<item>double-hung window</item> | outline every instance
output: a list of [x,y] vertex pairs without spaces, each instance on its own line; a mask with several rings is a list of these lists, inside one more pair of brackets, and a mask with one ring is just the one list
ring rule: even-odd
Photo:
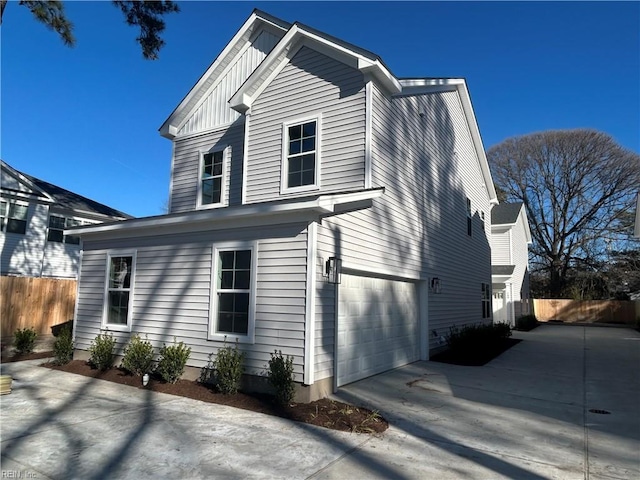
[[54,242],[78,245],[80,242],[80,237],[73,235],[64,235],[64,229],[81,225],[82,221],[57,215],[49,215],[49,223],[47,235],[47,240],[50,242]]
[[491,318],[492,313],[491,298],[491,285],[482,282],[482,318],[485,319]]
[[284,146],[282,176],[282,189],[283,193],[315,189],[319,187],[319,119],[312,119],[299,122],[284,124],[283,141]]
[[26,233],[28,206],[24,204],[2,200],[0,203],[0,222],[2,231],[9,233],[22,234]]
[[201,153],[200,168],[200,177],[198,190],[198,202],[199,206],[219,206],[223,204],[224,198],[224,191],[225,177],[224,179],[226,150],[224,149],[217,150]]
[[213,248],[214,258],[213,292],[210,333],[213,338],[221,339],[225,336],[247,342],[253,342],[253,333],[255,301],[256,251],[254,244],[250,243],[219,245]]
[[112,253],[108,254],[103,327],[116,330],[121,330],[130,331],[131,327],[133,288],[135,272],[136,255],[135,252],[126,252],[122,253]]

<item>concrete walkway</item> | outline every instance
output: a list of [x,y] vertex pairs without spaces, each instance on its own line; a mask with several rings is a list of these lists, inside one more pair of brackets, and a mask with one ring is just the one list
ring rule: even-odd
[[[38,367],[41,360],[2,365],[2,372],[14,375],[14,393],[0,397],[2,477],[46,479],[169,478],[318,478],[323,479],[404,478],[640,479],[640,333],[627,329],[545,325],[531,332],[513,334],[525,340],[485,367],[463,367],[424,361],[346,386],[336,396],[342,400],[365,404],[380,411],[393,425],[380,437],[342,433],[231,408],[130,388]],[[610,414],[589,413],[590,409],[607,410]]]

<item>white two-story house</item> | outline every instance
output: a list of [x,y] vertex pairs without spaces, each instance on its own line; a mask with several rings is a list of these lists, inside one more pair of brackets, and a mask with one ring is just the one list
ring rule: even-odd
[[80,237],[63,233],[66,228],[81,225],[87,225],[133,218],[124,213],[17,170],[0,159],[0,274],[5,275],[36,277],[67,278],[76,279],[79,271],[80,245]]
[[443,347],[444,337],[452,326],[491,321],[491,207],[498,202],[464,79],[397,78],[377,55],[298,23],[291,24],[255,10],[161,127],[159,132],[173,143],[169,214],[72,230],[84,240],[75,329],[76,348],[86,351],[98,332],[111,331],[125,344],[132,332],[145,334],[157,347],[176,338],[192,347],[189,367],[200,368],[222,345],[237,342],[245,355],[245,373],[262,376],[274,348],[293,357],[300,398],[316,398],[350,382],[421,359]]
[[523,203],[505,203],[494,206],[491,213],[492,266],[493,318],[495,323],[507,323],[514,327],[516,319],[532,312],[530,293],[528,258],[528,247],[532,241],[531,234],[525,207]]

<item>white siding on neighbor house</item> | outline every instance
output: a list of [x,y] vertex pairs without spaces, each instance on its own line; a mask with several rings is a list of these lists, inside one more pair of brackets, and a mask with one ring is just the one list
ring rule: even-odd
[[[283,122],[321,115],[320,140],[321,189],[322,193],[364,188],[365,108],[365,91],[362,73],[307,47],[302,47],[253,104],[248,122],[249,135],[246,180],[246,204],[280,198],[281,179]],[[287,196],[310,194],[306,192]]]
[[[481,283],[491,284],[489,198],[459,98],[456,91],[416,96],[388,98],[374,85],[372,129],[372,187],[385,187],[385,194],[374,202],[373,208],[323,220],[318,230],[318,251],[342,256],[344,266],[411,279],[439,277],[441,284],[441,294],[429,293],[429,312],[430,350],[439,346],[438,337],[448,334],[450,326],[482,322]],[[471,198],[473,217],[473,230],[471,238],[467,234],[466,197]],[[325,338],[316,340],[320,344],[332,343],[331,331],[317,325],[317,331],[327,332]],[[318,379],[327,366],[317,364]],[[479,213],[484,212],[488,223],[483,227]],[[325,317],[316,323],[332,323],[332,319]]]
[[223,202],[225,206],[239,205],[241,201],[242,183],[242,165],[244,130],[244,123],[240,121],[229,127],[199,135],[181,139],[176,139],[174,143],[171,202],[171,213],[185,212],[196,209],[199,174],[200,151],[210,151],[213,147],[229,147],[230,151],[227,160]]
[[[246,353],[245,372],[259,374],[265,370],[271,353],[277,348],[286,355],[293,355],[296,379],[302,381],[304,350],[307,236],[306,225],[295,224],[284,226],[274,226],[261,229],[243,229],[121,240],[86,241],[83,255],[76,330],[76,347],[85,351],[101,329],[104,295],[107,251],[112,249],[137,250],[137,259],[134,286],[134,298],[132,332],[148,335],[149,340],[157,347],[172,341],[174,336],[193,348],[187,365],[200,368],[206,365],[209,355],[223,346],[223,342],[207,340],[211,290],[212,246],[218,242],[258,240],[257,255],[257,281],[254,344],[239,343],[239,348]],[[113,332],[119,339],[120,349],[128,341],[129,333]],[[236,340],[230,335],[227,342],[232,345]]]
[[524,298],[529,298],[528,269],[528,246],[526,238],[525,228],[522,221],[522,217],[520,215],[516,224],[511,230],[512,244],[511,248],[515,267],[514,272],[512,277],[513,281],[513,300],[518,301]]
[[24,183],[20,181],[3,169],[0,172],[0,184],[3,189],[17,191],[25,193],[33,193],[33,190],[27,187]]
[[79,270],[80,249],[79,245],[59,243],[57,242],[46,242],[44,249],[42,271],[42,276],[46,277],[69,278],[77,278],[77,274]]
[[178,136],[189,135],[231,123],[238,119],[240,114],[230,108],[228,101],[280,39],[282,36],[264,30],[256,36],[252,43],[237,60],[215,84],[213,88],[207,93],[193,112],[179,129]]
[[491,243],[492,249],[492,265],[513,265],[513,260],[511,252],[511,228],[505,231],[501,230],[497,230],[494,226],[492,233]]
[[2,274],[39,277],[42,273],[43,259],[48,221],[48,205],[36,203],[29,203],[28,208],[26,230],[25,234],[21,234],[0,232],[1,270]]

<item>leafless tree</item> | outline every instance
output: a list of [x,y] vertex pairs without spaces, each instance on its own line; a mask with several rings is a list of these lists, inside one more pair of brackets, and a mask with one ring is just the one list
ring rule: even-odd
[[611,244],[623,238],[621,218],[631,209],[640,185],[640,155],[624,148],[607,134],[592,130],[547,131],[509,139],[489,149],[487,153],[494,180],[509,201],[522,201],[525,205],[532,232],[532,269],[548,274],[549,295],[559,298],[567,285],[568,275],[572,269],[583,268],[602,260],[602,255]]

